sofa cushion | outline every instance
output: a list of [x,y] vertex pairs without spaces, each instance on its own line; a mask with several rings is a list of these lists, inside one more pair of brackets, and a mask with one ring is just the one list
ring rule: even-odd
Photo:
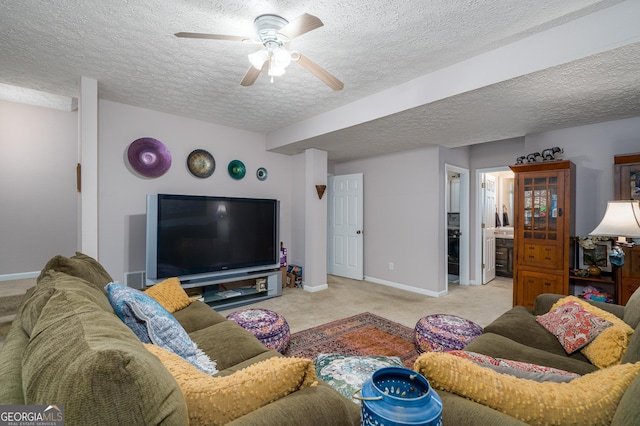
[[174,317],[179,321],[185,330],[189,333],[206,328],[213,325],[226,321],[226,318],[201,301],[196,300],[186,307],[173,313]]
[[[536,317],[527,308],[520,306],[515,306],[500,316],[490,324],[484,328],[484,333],[491,333],[503,336],[512,341],[553,354],[555,354],[566,357],[567,353],[555,336],[548,331],[536,321]],[[587,358],[579,352],[574,352],[570,357],[584,362],[588,362]],[[507,356],[501,356],[499,357],[510,358]],[[468,350],[466,346],[464,349]]]
[[275,352],[265,347],[257,338],[247,331],[243,329],[235,322],[230,320],[226,320],[222,322],[189,334],[192,339],[211,359],[215,359],[219,370],[224,370],[228,368],[266,352]]
[[140,291],[118,283],[110,283],[105,287],[111,305],[118,316],[138,337],[144,343],[150,343],[163,347],[180,356],[202,371],[208,374],[217,374],[216,363],[199,349],[176,319],[152,297]]
[[172,313],[185,308],[192,303],[192,301],[182,287],[178,278],[173,277],[165,280],[145,290],[144,292],[152,297],[169,312]]
[[561,344],[565,349],[568,354],[572,353],[588,344],[607,328],[613,325],[611,322],[597,316],[584,309],[577,302],[567,302],[538,317],[536,321],[557,337]]
[[38,283],[33,292],[25,301],[22,308],[21,318],[22,326],[26,333],[30,335],[41,314],[42,309],[48,302],[51,296],[57,292],[61,291],[65,291],[74,293],[93,304],[94,308],[112,314],[114,313],[103,291],[84,279],[50,269],[41,274]]
[[31,326],[30,340],[24,351],[22,359],[22,380],[26,404],[41,404],[53,402],[64,405],[66,423],[88,425],[104,423],[135,425],[162,424],[187,424],[186,405],[175,380],[159,361],[148,352],[132,332],[111,312],[106,312],[80,292],[70,289],[53,287],[53,292],[47,300],[36,323]]
[[70,258],[60,255],[55,256],[47,262],[37,279],[38,284],[48,270],[54,270],[58,272],[62,272],[75,277],[81,278],[94,285],[100,290],[104,292],[104,286],[108,283],[114,281],[101,264],[91,257],[77,251],[76,254]]
[[628,325],[634,329],[637,328],[640,323],[640,291],[635,291],[628,300],[626,305],[624,309],[624,314],[623,319]]
[[[488,355],[497,358],[501,358],[551,367],[583,375],[597,370],[598,368],[592,364],[578,352],[568,356],[563,350],[561,355],[551,353],[516,342],[506,337],[490,333],[484,333],[465,347],[465,350]],[[550,333],[543,329],[548,335]]]
[[613,419],[611,426],[623,426],[634,425],[638,423],[638,419],[640,419],[640,405],[638,402],[638,397],[640,394],[640,377],[635,379],[621,399]]
[[414,369],[424,375],[433,387],[460,395],[534,425],[553,424],[580,424],[608,424],[612,421],[617,407],[625,392],[640,372],[640,364],[625,364],[597,371],[575,379],[568,383],[536,382],[498,373],[462,358],[443,353],[432,352],[423,354],[415,362]]
[[176,355],[155,345],[146,345],[147,349],[161,360],[177,381],[187,403],[190,425],[221,425],[244,415],[302,388],[309,386],[317,386],[316,376],[312,361],[307,359],[276,357],[257,363],[226,377],[212,377],[204,374]]
[[574,296],[568,296],[559,300],[552,308],[552,310],[563,304],[569,302],[574,302],[579,304],[586,310],[613,323],[613,325],[602,332],[590,343],[581,349],[581,353],[585,355],[593,364],[600,368],[605,368],[610,366],[619,364],[627,349],[633,329],[618,317],[587,302]]
[[[0,351],[0,384],[0,404],[24,405],[24,398],[22,386],[22,359],[24,350],[29,341],[29,337],[23,329],[21,321],[21,315],[24,304],[21,304],[15,317]],[[28,289],[22,300],[28,299],[35,292],[35,287]]]

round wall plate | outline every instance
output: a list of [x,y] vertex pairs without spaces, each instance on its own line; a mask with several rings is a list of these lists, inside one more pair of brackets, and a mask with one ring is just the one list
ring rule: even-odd
[[228,168],[228,172],[230,176],[234,179],[239,180],[243,178],[245,176],[246,172],[246,168],[243,162],[239,160],[233,160],[229,163]]
[[156,139],[148,137],[144,137],[134,141],[129,145],[127,155],[129,163],[136,172],[143,176],[153,178],[161,176],[169,170],[172,161],[170,152],[163,143]]
[[212,175],[215,170],[215,162],[214,158],[208,151],[201,149],[196,149],[190,153],[187,159],[187,166],[190,172],[195,176],[201,178],[206,178]]
[[266,180],[268,176],[268,172],[266,168],[262,167],[261,167],[257,169],[256,174],[257,178],[261,181],[265,181]]

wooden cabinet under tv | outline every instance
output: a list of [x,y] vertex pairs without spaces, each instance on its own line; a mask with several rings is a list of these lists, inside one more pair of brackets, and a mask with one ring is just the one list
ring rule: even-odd
[[510,167],[515,174],[514,225],[514,281],[513,304],[532,308],[537,295],[545,293],[569,294],[569,271],[572,248],[570,237],[572,233],[575,198],[575,165],[567,160],[514,165]]
[[282,295],[282,282],[280,269],[269,269],[269,270],[247,273],[241,273],[198,279],[182,282],[182,286],[189,294],[192,289],[201,289],[200,293],[203,301],[216,310],[222,310],[234,308]]

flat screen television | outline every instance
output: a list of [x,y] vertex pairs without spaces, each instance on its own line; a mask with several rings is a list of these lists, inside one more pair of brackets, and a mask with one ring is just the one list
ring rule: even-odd
[[146,278],[149,285],[171,277],[178,277],[182,283],[226,275],[247,273],[279,267],[279,201],[272,199],[261,199],[158,194],[147,195],[146,230]]

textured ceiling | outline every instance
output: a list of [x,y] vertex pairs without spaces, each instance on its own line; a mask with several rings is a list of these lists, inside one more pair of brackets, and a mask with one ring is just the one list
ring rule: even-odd
[[[0,1],[0,83],[77,98],[81,75],[98,80],[99,98],[189,117],[269,135],[393,87],[621,3],[617,1],[577,0],[481,0],[407,0],[403,1],[373,0],[309,1],[267,0],[142,0],[138,1],[116,0]],[[327,131],[320,135],[299,138],[273,150],[291,154],[312,147],[328,150],[330,160],[339,161],[433,144],[453,147],[507,138],[545,130],[640,115],[640,46],[633,44],[471,90],[355,126]],[[180,31],[253,36],[252,19],[263,13],[277,13],[291,20],[306,12],[321,18],[324,26],[292,40],[290,48],[301,52],[345,82],[345,89],[336,93],[295,63],[272,84],[264,73],[251,88],[239,84],[249,66],[246,55],[257,47],[236,42],[177,38],[173,34]]]

